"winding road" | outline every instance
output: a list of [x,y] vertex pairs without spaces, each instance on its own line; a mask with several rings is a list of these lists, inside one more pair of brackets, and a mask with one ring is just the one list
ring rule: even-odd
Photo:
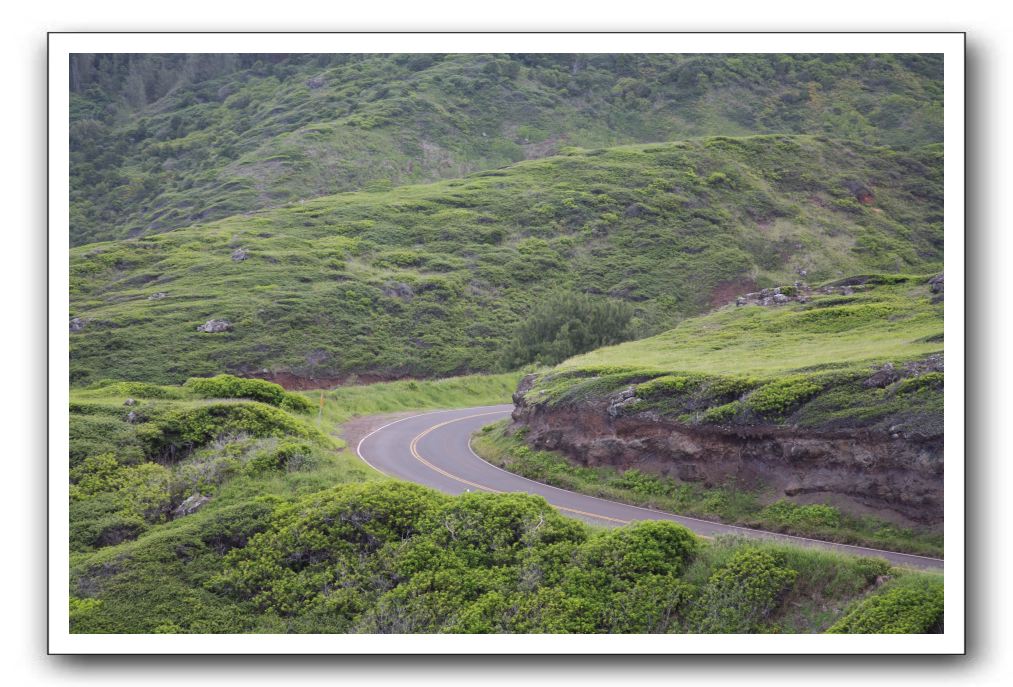
[[388,422],[363,437],[356,446],[357,455],[369,465],[386,475],[431,487],[450,494],[459,494],[467,491],[522,492],[540,495],[564,514],[598,525],[617,526],[637,520],[669,520],[683,525],[700,535],[709,537],[721,534],[736,534],[834,550],[857,555],[882,557],[896,564],[924,568],[943,569],[943,560],[927,557],[822,541],[768,532],[703,520],[606,500],[539,483],[501,469],[479,458],[470,447],[470,436],[482,426],[509,416],[513,408],[510,404],[428,412]]

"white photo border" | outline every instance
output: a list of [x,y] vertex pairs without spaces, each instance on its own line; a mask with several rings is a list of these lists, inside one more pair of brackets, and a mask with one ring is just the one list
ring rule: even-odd
[[[965,652],[965,505],[964,436],[965,132],[965,37],[963,33],[860,33],[838,32],[788,33],[523,33],[501,32],[449,33],[53,33],[49,34],[49,198],[49,334],[48,637],[50,654],[739,654],[961,654]],[[618,635],[342,635],[339,643],[330,635],[81,635],[69,634],[69,515],[68,511],[69,387],[69,116],[69,54],[84,52],[105,53],[424,53],[428,52],[665,53],[942,53],[944,57],[944,260],[950,292],[945,302],[944,336],[947,349],[947,387],[944,400],[945,472],[944,536],[946,544],[945,632],[937,635],[793,635],[790,640],[781,635]]]

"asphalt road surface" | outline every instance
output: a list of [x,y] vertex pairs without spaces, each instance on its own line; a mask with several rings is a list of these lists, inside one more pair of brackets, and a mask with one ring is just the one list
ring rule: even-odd
[[620,503],[573,492],[536,482],[503,470],[479,458],[470,447],[470,436],[482,426],[507,417],[513,409],[511,404],[429,412],[392,421],[372,431],[359,441],[356,450],[362,460],[386,475],[428,486],[450,494],[457,494],[469,491],[524,492],[540,495],[564,514],[598,525],[617,526],[637,520],[668,520],[680,523],[702,536],[733,534],[835,550],[858,555],[882,557],[894,563],[913,567],[943,569],[943,560],[920,556],[778,534],[718,523]]

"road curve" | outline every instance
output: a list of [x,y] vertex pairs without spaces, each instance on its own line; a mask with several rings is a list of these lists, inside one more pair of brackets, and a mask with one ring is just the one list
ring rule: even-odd
[[606,500],[539,483],[501,469],[479,458],[470,447],[470,436],[482,426],[507,417],[513,408],[510,404],[428,412],[392,421],[370,432],[357,443],[356,452],[363,461],[386,475],[431,487],[450,494],[459,494],[467,491],[522,492],[540,495],[564,514],[596,524],[616,526],[639,520],[667,520],[680,523],[702,536],[735,534],[834,550],[857,555],[881,557],[895,564],[942,570],[944,560],[857,546],[839,544],[739,527]]

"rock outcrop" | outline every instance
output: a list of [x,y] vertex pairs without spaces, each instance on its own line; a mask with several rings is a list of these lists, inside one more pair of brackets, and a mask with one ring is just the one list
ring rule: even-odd
[[177,518],[189,515],[199,510],[203,507],[211,500],[210,497],[200,494],[193,494],[184,500],[178,507],[173,510],[173,516]]
[[217,333],[231,331],[233,327],[231,323],[227,320],[221,319],[211,319],[204,324],[197,327],[197,332],[208,333]]

